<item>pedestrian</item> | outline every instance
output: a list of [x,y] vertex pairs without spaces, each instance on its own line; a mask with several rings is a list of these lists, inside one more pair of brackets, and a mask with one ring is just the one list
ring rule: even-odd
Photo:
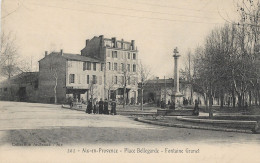
[[69,97],[68,100],[68,101],[70,105],[70,109],[72,109],[73,105],[73,98]]
[[112,115],[116,115],[116,102],[114,98],[113,101],[111,103],[111,113]]
[[97,112],[96,101],[94,101],[93,104],[93,113],[96,114]]
[[99,102],[99,114],[103,114],[103,111],[104,103],[102,99],[102,97]]
[[92,104],[92,100],[89,100],[87,106],[87,113],[90,114],[92,113],[92,108],[93,110]]
[[164,108],[163,99],[162,99],[160,103],[161,108]]
[[104,104],[104,114],[109,114],[108,106],[108,102],[107,99],[105,99]]
[[96,114],[99,114],[99,101],[96,101]]
[[195,106],[193,111],[193,115],[194,115],[198,116],[199,114],[199,107],[198,106],[199,104],[197,100],[195,100]]

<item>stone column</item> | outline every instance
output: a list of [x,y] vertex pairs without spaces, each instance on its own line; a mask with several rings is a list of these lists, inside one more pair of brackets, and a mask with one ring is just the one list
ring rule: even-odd
[[178,62],[178,58],[181,56],[177,54],[180,52],[178,52],[177,47],[174,49],[174,56],[173,54],[174,60],[174,92],[179,93],[179,77]]
[[184,96],[180,93],[179,86],[179,75],[178,62],[178,58],[181,56],[177,53],[179,53],[177,49],[177,47],[176,47],[173,52],[174,53],[173,58],[174,56],[174,91],[172,99],[175,102],[176,106],[179,105],[181,105],[181,97],[182,97]]
[[174,92],[177,92],[175,93],[179,92],[179,76],[178,63],[178,59],[180,55],[174,55]]

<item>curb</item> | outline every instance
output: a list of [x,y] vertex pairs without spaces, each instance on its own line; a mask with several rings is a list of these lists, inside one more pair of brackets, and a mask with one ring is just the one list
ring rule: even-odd
[[217,131],[233,132],[248,133],[252,133],[252,131],[246,130],[230,129],[209,127],[196,126],[190,125],[179,124],[175,124],[160,122],[156,122],[148,120],[146,120],[142,118],[135,118],[136,121],[152,124],[157,125],[171,127],[185,128],[196,129],[210,130]]

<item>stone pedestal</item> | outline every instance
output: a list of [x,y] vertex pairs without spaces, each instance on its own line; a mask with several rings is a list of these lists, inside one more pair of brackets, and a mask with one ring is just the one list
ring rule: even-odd
[[183,95],[179,92],[174,92],[174,93],[171,97],[171,99],[175,104],[176,107],[181,105],[183,103],[181,102],[182,100]]

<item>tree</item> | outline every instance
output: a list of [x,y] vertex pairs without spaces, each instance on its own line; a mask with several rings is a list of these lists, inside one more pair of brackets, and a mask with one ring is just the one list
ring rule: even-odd
[[131,65],[127,63],[127,59],[126,57],[124,63],[122,63],[121,68],[122,72],[121,70],[121,79],[118,83],[123,87],[123,108],[125,108],[126,104],[127,90],[127,86],[133,84],[137,84],[137,78],[136,74],[138,69],[138,65],[136,65],[135,72],[131,71]]
[[9,79],[20,72],[18,67],[17,64],[17,60],[18,56],[17,52],[17,48],[15,44],[15,39],[12,35],[12,33],[5,34],[7,33],[3,32],[2,31],[1,40],[1,47],[0,58],[0,62],[1,74]]
[[93,102],[94,98],[95,93],[96,95],[97,89],[96,91],[97,87],[97,84],[96,86],[97,82],[97,79],[93,79],[93,77],[91,81],[90,80],[89,89],[89,94],[91,98],[91,101],[93,104],[94,100]]
[[0,74],[4,77],[8,78],[9,79],[13,76],[19,74],[23,72],[28,72],[30,71],[30,67],[29,67],[27,62],[21,58],[18,54],[18,48],[16,44],[16,39],[11,32],[7,33],[5,33],[4,30],[1,34],[0,54]]
[[141,110],[143,110],[143,96],[144,88],[148,81],[148,77],[150,76],[150,67],[149,69],[146,65],[145,67],[144,64],[140,61],[138,65],[138,73],[140,81],[141,97]]

